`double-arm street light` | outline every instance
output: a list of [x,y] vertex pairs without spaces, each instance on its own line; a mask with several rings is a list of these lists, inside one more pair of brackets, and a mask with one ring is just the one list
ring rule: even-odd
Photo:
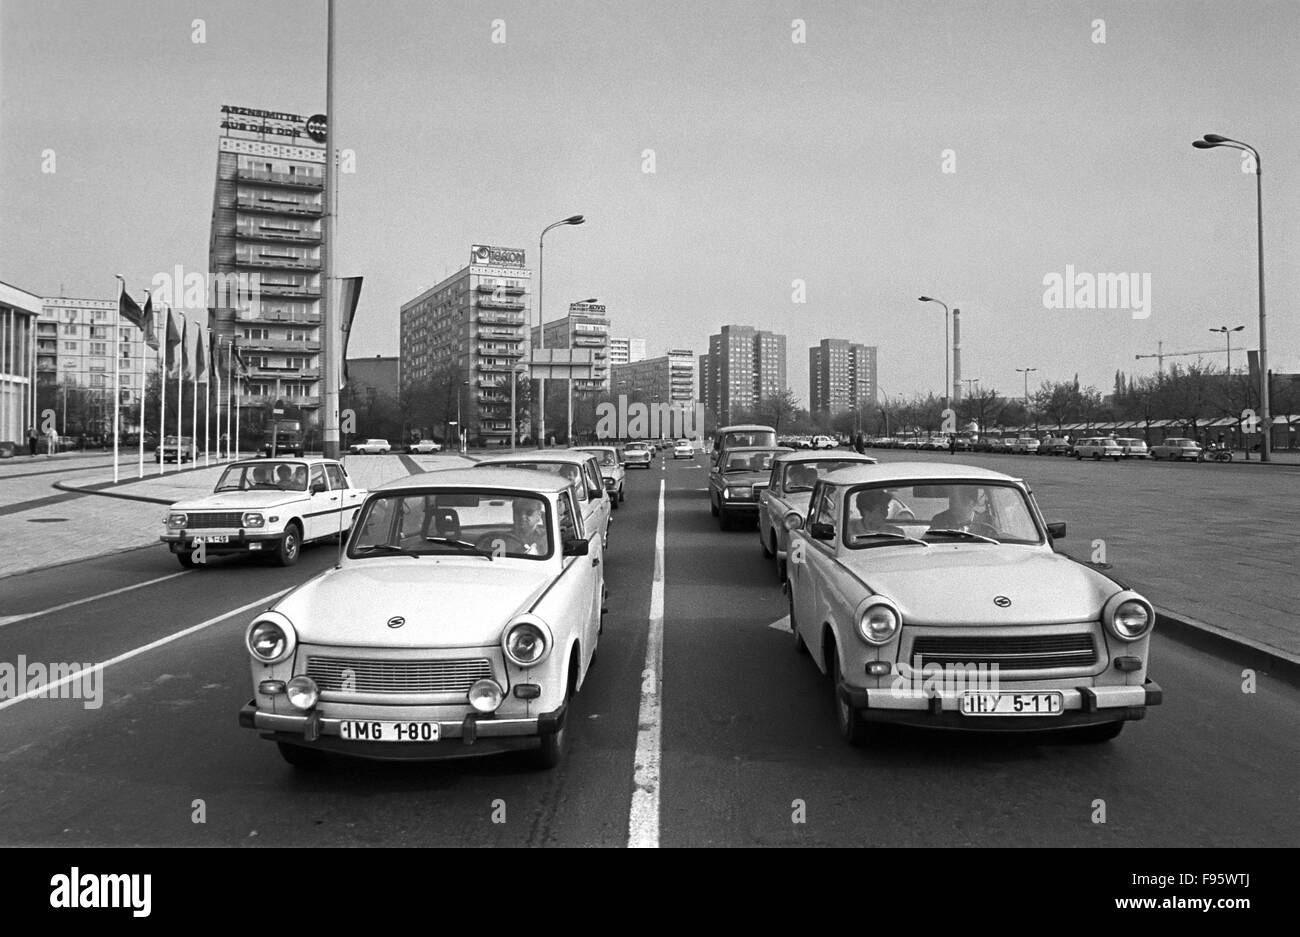
[[[537,304],[539,333],[537,349],[544,349],[543,286],[543,264],[544,236],[550,230],[556,227],[567,225],[579,225],[585,222],[584,215],[574,215],[549,225],[543,229],[539,238]],[[543,376],[539,381],[539,420],[538,447],[545,447],[545,407],[546,403],[545,386],[546,382]]]
[[1029,413],[1028,384],[1028,377],[1029,373],[1038,371],[1038,368],[1015,368],[1016,371],[1024,374],[1024,404],[1026,411],[1026,420],[1028,419]]
[[1205,134],[1203,139],[1192,142],[1193,148],[1206,149],[1221,147],[1233,148],[1251,153],[1253,157],[1257,184],[1257,249],[1258,271],[1259,336],[1260,419],[1262,424],[1261,443],[1261,461],[1271,461],[1271,435],[1272,423],[1270,415],[1269,376],[1267,361],[1264,262],[1262,211],[1262,163],[1258,151],[1248,144],[1216,134]]
[[944,408],[948,406],[949,385],[950,381],[949,364],[949,323],[950,311],[948,305],[940,300],[926,296],[920,296],[917,301],[936,303],[944,307],[945,313],[945,330],[944,357],[945,375],[942,398]]
[[1230,379],[1231,373],[1231,333],[1239,332],[1245,329],[1244,325],[1240,325],[1229,329],[1226,325],[1218,328],[1210,328],[1209,331],[1224,334],[1227,341],[1227,362],[1226,360],[1227,373]]

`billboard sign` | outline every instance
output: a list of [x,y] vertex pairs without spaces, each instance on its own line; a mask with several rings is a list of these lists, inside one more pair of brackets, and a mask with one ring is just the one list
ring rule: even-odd
[[473,245],[471,249],[471,265],[478,265],[525,267],[525,249],[507,248],[482,245]]

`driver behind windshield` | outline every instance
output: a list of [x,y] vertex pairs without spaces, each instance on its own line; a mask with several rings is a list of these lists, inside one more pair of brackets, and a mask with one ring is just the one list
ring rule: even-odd
[[545,527],[543,505],[539,500],[528,498],[521,498],[514,501],[512,506],[514,515],[513,533],[524,545],[524,552],[529,555],[545,554],[549,549],[547,532]]
[[930,522],[930,529],[944,529],[966,531],[973,525],[984,522],[979,516],[980,489],[973,486],[963,485],[952,488],[949,500],[949,507],[932,518]]

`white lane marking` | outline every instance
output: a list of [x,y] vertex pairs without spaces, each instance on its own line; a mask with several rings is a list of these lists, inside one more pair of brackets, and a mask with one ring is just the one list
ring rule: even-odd
[[792,633],[792,629],[789,616],[787,615],[776,621],[770,623],[768,627],[773,629],[780,630],[787,633]]
[[[94,665],[94,670],[99,671],[101,681],[103,670],[198,632],[226,619],[272,601],[286,594],[291,589],[284,589],[213,618],[124,653],[104,662]],[[77,672],[53,682],[39,686],[21,695],[0,702],[0,711],[24,701],[39,696],[47,696],[68,683],[84,679],[84,672]]]
[[634,786],[630,810],[628,848],[658,848],[659,842],[660,785],[664,587],[665,505],[665,482],[661,480],[655,541],[655,559],[649,615],[649,625],[645,665],[643,670],[634,776]]
[[9,616],[0,616],[0,627],[23,620],[50,614],[80,605],[103,599],[186,575],[188,571],[178,572],[144,582],[124,587],[97,595],[69,602],[39,611]]

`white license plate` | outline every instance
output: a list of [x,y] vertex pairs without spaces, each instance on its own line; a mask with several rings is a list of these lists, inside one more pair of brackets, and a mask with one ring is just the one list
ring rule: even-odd
[[346,721],[340,722],[340,735],[343,739],[357,741],[402,742],[431,742],[440,740],[440,724],[433,722]]
[[1056,715],[1062,713],[1063,703],[1062,693],[1057,692],[1035,693],[988,693],[968,692],[963,695],[961,709],[962,715],[973,716],[1031,716]]
[[228,543],[230,539],[228,535],[210,535],[208,536],[201,536],[192,538],[194,544],[199,544],[203,543],[210,544],[223,544]]

